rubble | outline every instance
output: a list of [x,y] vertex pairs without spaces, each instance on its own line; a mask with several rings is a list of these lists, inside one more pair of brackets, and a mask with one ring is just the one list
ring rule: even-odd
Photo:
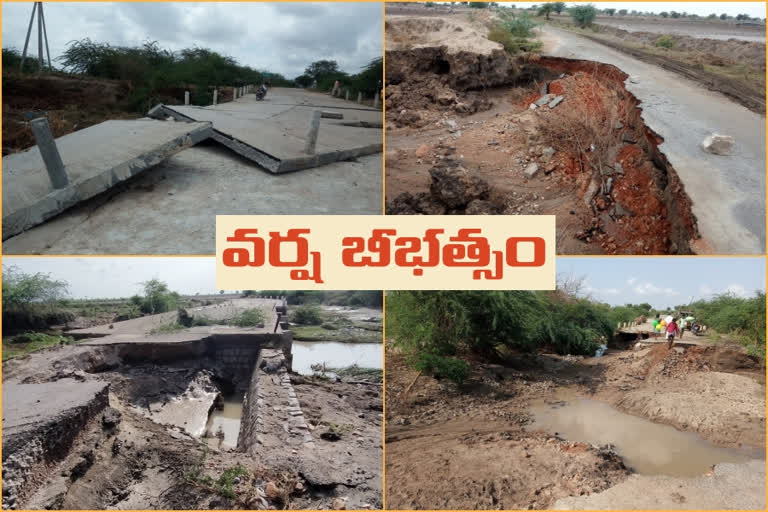
[[713,133],[704,139],[701,144],[702,149],[705,151],[713,154],[726,156],[731,154],[735,143],[734,137]]

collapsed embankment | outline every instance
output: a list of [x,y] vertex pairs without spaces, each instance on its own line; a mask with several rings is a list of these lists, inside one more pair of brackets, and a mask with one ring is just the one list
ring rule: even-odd
[[[652,504],[649,508],[728,508],[736,504],[758,509],[765,508],[764,474],[765,402],[764,368],[759,360],[747,356],[736,347],[657,346],[629,350],[610,350],[601,358],[547,354],[509,354],[501,364],[485,364],[473,359],[469,376],[461,387],[445,379],[432,378],[406,366],[403,356],[394,348],[387,349],[387,504],[394,509],[474,508],[503,509],[597,508],[614,509],[636,508],[636,503]],[[568,413],[585,401],[601,407],[583,409],[593,416],[575,417],[558,429],[541,426],[539,415],[542,406],[555,415]],[[725,452],[736,457],[724,465],[716,457],[714,472],[705,464],[696,464],[683,454],[690,446],[703,448],[689,458],[698,459],[701,451]],[[677,465],[672,472],[646,470],[640,463]],[[674,435],[691,445],[664,447]],[[625,451],[627,444],[640,453],[640,462]],[[595,419],[594,410],[613,411]],[[440,480],[434,480],[434,468],[440,468]],[[599,498],[582,504],[589,496]]]
[[[460,48],[424,46],[387,51],[388,185],[388,214],[532,213],[558,215],[559,239],[569,239],[560,252],[595,253],[690,254],[692,241],[699,236],[690,201],[675,170],[659,148],[664,139],[644,123],[640,102],[624,85],[627,75],[614,66],[588,61],[549,57],[511,58],[499,48],[473,52]],[[448,202],[441,196],[448,174],[449,188],[458,189],[460,198],[452,191]],[[424,142],[414,150],[402,146]],[[429,187],[431,192],[411,192]]]

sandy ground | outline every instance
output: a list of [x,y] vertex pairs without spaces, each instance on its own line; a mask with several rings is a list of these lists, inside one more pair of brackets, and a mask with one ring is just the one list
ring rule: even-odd
[[[503,365],[472,363],[471,379],[460,389],[451,383],[424,376],[408,368],[396,350],[387,350],[387,423],[386,436],[387,506],[391,509],[461,509],[628,508],[742,508],[765,507],[765,459],[744,464],[715,466],[715,472],[693,478],[665,476],[633,475],[611,447],[572,442],[554,432],[529,429],[531,404],[586,397],[652,420],[664,422],[684,431],[691,431],[720,446],[753,446],[763,450],[765,439],[765,371],[737,349],[706,347],[668,350],[665,345],[639,350],[611,350],[602,358],[565,357],[546,354],[514,357]],[[691,403],[678,410],[664,405],[672,399],[678,405]],[[631,407],[641,395],[648,408]],[[645,483],[643,498],[638,502],[639,483]],[[657,406],[666,412],[665,418],[655,414]],[[732,494],[741,494],[737,503],[730,500]],[[731,381],[734,386],[720,387],[724,381]]]
[[[734,254],[761,253],[765,245],[765,150],[765,118],[736,104],[720,94],[709,91],[675,74],[641,62],[626,55],[574,34],[548,26],[542,28],[543,54],[594,60],[615,65],[628,74],[627,89],[640,100],[645,123],[665,139],[660,147],[675,168],[693,202],[692,207],[702,238],[696,252]],[[729,135],[735,138],[736,144],[732,156],[711,155],[702,151],[698,144],[712,132]]]
[[760,42],[765,43],[765,25],[758,24],[740,25],[732,22],[670,19],[657,18],[609,16],[601,16],[596,19],[596,23],[614,27],[629,31],[639,31],[666,34],[681,35],[699,38],[707,38],[725,40],[733,38],[738,40]]

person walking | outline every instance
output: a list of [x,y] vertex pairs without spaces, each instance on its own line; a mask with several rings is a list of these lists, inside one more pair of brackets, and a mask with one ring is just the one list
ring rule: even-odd
[[672,321],[667,323],[666,328],[666,336],[668,345],[668,349],[672,348],[674,344],[674,340],[675,336],[680,334],[679,328],[675,318],[672,318]]

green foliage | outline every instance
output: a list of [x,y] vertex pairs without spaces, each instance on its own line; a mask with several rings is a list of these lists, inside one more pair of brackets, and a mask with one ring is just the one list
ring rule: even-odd
[[53,335],[39,332],[29,332],[21,334],[3,339],[3,361],[28,354],[48,347],[64,345],[74,343],[74,339],[72,337],[56,334]]
[[675,39],[670,35],[661,35],[655,42],[655,46],[663,48],[670,49],[674,47],[676,43]]
[[669,13],[665,11],[664,11],[660,13],[660,16],[664,18],[668,18],[669,17]]
[[383,306],[383,295],[381,291],[326,291],[264,290],[259,293],[266,296],[285,296],[288,305],[314,304],[323,304],[341,306],[379,308]]
[[591,4],[586,4],[582,5],[577,5],[570,8],[569,13],[578,27],[585,28],[591,25],[597,14],[597,9]]
[[527,13],[522,13],[519,17],[505,20],[503,23],[503,27],[512,35],[518,38],[528,38],[533,37],[533,29],[537,26],[529,17]]
[[161,48],[156,41],[148,41],[138,47],[123,47],[97,42],[86,38],[71,42],[60,59],[64,69],[74,73],[109,79],[131,81],[133,90],[124,103],[123,108],[135,111],[144,111],[170,94],[178,96],[181,88],[191,89],[191,100],[193,104],[209,104],[212,100],[212,89],[217,86],[238,86],[268,81],[274,86],[294,84],[277,73],[270,73],[239,65],[234,58],[222,55],[209,49],[196,47],[183,49],[177,52]]
[[302,305],[295,309],[291,313],[291,318],[293,322],[306,325],[319,325],[323,323],[323,316],[319,307],[312,305]]
[[2,292],[3,306],[3,311],[18,309],[27,309],[37,305],[56,306],[68,293],[68,282],[52,279],[49,274],[45,273],[26,274],[17,267],[12,266],[3,268]]
[[604,309],[588,301],[569,298],[558,293],[519,291],[394,291],[387,298],[387,331],[409,357],[424,353],[450,356],[466,350],[485,358],[494,358],[506,351],[529,352],[546,346],[560,353],[590,354],[602,343],[611,337],[613,330],[610,319]]
[[177,308],[179,304],[180,298],[178,293],[170,291],[166,283],[155,278],[141,283],[144,292],[144,296],[139,307],[142,313],[149,314],[154,314],[167,312]]
[[616,9],[614,8],[608,8],[604,9],[605,14],[606,13],[610,16],[614,16],[615,12],[616,14]]
[[654,313],[650,304],[645,303],[643,304],[627,304],[623,306],[605,306],[608,319],[612,328],[615,328],[619,323],[630,322],[641,316],[652,317]]
[[549,15],[554,11],[553,5],[550,3],[545,3],[540,6],[538,11],[538,15],[544,15],[547,20],[549,19]]
[[541,49],[542,43],[538,41],[533,41],[520,37],[516,37],[501,25],[494,25],[489,31],[487,37],[490,40],[501,44],[506,52],[513,56],[523,52],[534,52]]
[[295,83],[303,87],[312,87],[314,83],[317,89],[324,91],[330,90],[338,79],[342,90],[349,90],[352,97],[356,97],[359,92],[368,97],[372,97],[378,90],[383,77],[383,59],[379,57],[373,59],[364,66],[359,73],[351,75],[341,70],[337,62],[333,60],[322,60],[314,62],[305,69],[304,73],[295,79]]
[[744,337],[750,343],[765,347],[766,337],[765,293],[759,292],[752,298],[741,298],[731,294],[721,294],[709,300],[694,301],[688,308],[694,311],[698,322],[714,329],[720,333]]
[[480,9],[484,9],[488,8],[489,4],[488,2],[477,2],[473,1],[469,3],[469,7],[471,8]]
[[242,466],[238,465],[237,466],[228,468],[222,472],[218,479],[214,482],[214,486],[219,494],[230,499],[235,499],[236,497],[234,491],[235,479],[245,477],[249,475],[248,470]]
[[232,324],[241,327],[260,327],[264,325],[265,317],[262,310],[254,308],[245,310],[236,315],[231,321]]
[[558,1],[559,2],[554,2],[552,3],[553,9],[558,15],[562,13],[566,8],[566,4],[567,3]]
[[627,9],[620,9],[618,12],[619,15],[623,16],[627,15],[628,12]]
[[451,357],[447,357],[427,352],[425,353],[418,353],[413,356],[412,365],[417,369],[426,374],[439,378],[445,378],[452,381],[458,385],[463,384],[469,374],[469,365],[463,360]]
[[153,335],[164,334],[168,334],[172,333],[177,332],[186,328],[183,324],[181,324],[176,321],[172,321],[154,328],[149,331],[149,334]]

